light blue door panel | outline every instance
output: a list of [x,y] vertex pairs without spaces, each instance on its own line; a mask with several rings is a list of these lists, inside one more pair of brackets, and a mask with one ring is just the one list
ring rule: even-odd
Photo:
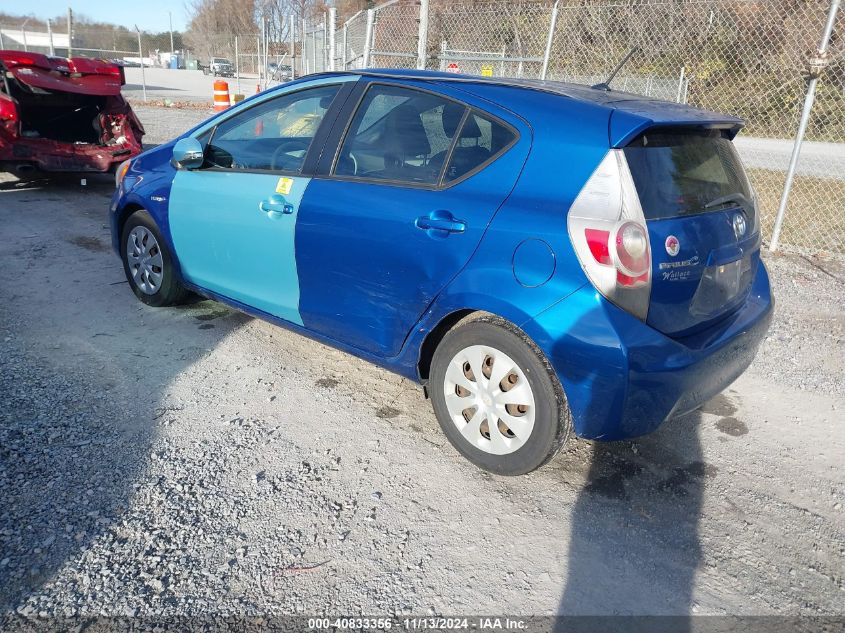
[[186,280],[196,285],[302,326],[299,310],[299,289],[294,242],[299,204],[311,179],[302,177],[281,177],[277,175],[223,171],[178,171],[173,183],[169,206],[169,221],[176,253]]

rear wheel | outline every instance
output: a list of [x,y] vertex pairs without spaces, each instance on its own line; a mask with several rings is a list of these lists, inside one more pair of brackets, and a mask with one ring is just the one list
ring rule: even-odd
[[435,352],[430,373],[430,386],[434,410],[443,431],[458,451],[477,466],[500,475],[517,475],[527,473],[550,461],[565,443],[571,431],[571,415],[558,379],[540,351],[524,333],[503,319],[485,316],[462,323],[446,334]]
[[121,254],[127,279],[134,293],[143,302],[156,308],[182,303],[188,294],[177,278],[173,258],[157,226],[151,216],[145,211],[137,211],[128,218],[123,229],[121,243]]

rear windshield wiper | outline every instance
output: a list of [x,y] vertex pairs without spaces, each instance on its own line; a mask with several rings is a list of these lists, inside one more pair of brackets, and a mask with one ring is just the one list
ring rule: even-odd
[[749,199],[742,193],[736,192],[719,197],[711,201],[704,205],[704,209],[709,209],[729,203],[737,203],[744,208],[752,209],[753,205]]

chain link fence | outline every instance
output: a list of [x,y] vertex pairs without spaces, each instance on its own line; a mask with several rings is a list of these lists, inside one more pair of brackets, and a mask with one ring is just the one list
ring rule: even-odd
[[394,0],[359,13],[337,27],[337,44],[327,55],[330,69],[380,68],[421,68],[487,76],[538,78],[587,84],[599,83],[633,47],[637,49],[613,81],[615,89],[735,114],[745,119],[747,125],[736,142],[759,198],[763,234],[767,243],[772,235],[812,73],[819,76],[817,92],[781,227],[779,246],[808,252],[845,254],[845,37],[845,16],[838,14],[826,55],[818,56],[819,44],[835,0],[647,0],[634,3],[615,0],[570,1],[547,4],[413,2]]
[[[556,4],[477,1],[459,4],[436,0],[390,0],[340,22],[335,8],[290,18],[282,41],[270,41],[260,33],[204,34],[197,42],[189,41],[176,61],[177,67],[198,68],[215,56],[231,60],[239,77],[257,77],[261,87],[290,78],[328,70],[372,68],[422,68],[485,76],[519,77],[591,84],[601,82],[632,48],[636,50],[611,84],[616,89],[738,115],[747,123],[736,142],[760,201],[763,236],[768,242],[774,232],[795,141],[805,120],[804,141],[780,224],[778,246],[809,252],[845,253],[845,14],[840,11],[829,35],[825,26],[840,0],[559,0]],[[128,64],[171,65],[169,43],[130,29],[75,25],[69,42],[66,24],[49,24],[31,18],[25,28],[0,26],[1,47],[49,52],[50,37],[56,54],[65,55],[72,46],[73,54],[122,59]],[[815,90],[815,102],[806,109],[808,92]],[[268,69],[273,63],[284,70],[277,76]]]

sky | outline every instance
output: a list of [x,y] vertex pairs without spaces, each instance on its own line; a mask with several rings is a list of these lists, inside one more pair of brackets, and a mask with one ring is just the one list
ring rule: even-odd
[[51,0],[0,0],[0,11],[11,14],[30,15],[44,19],[66,14],[69,5],[76,14],[81,14],[93,20],[112,23],[132,28],[135,24],[144,31],[162,32],[169,30],[168,12],[172,12],[173,29],[180,31],[186,29],[187,19],[184,0],[94,0]]

